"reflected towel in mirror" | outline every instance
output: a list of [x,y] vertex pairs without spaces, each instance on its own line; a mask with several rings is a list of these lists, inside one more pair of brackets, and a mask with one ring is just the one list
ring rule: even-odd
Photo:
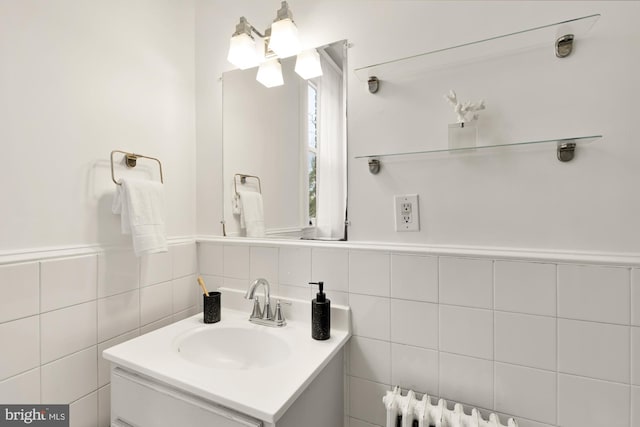
[[240,197],[240,224],[241,228],[246,229],[246,237],[264,237],[265,233],[264,216],[262,195],[257,192],[239,191],[238,193]]

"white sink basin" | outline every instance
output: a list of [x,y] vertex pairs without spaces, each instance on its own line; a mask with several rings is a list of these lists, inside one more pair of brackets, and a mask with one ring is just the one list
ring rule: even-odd
[[259,330],[237,327],[224,327],[218,328],[202,327],[182,334],[175,339],[175,347],[180,356],[190,362],[208,368],[241,370],[266,368],[287,361],[291,355],[291,350],[286,341],[274,335],[267,333],[264,328]]

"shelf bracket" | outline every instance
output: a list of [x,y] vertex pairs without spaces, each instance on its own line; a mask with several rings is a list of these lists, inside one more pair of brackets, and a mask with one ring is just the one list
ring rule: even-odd
[[370,173],[375,175],[376,173],[377,175],[380,170],[381,164],[379,159],[374,158],[370,158],[368,161],[369,171]]
[[559,142],[557,145],[557,157],[559,161],[563,162],[567,162],[573,159],[575,154],[576,142]]
[[574,34],[567,34],[558,38],[555,43],[555,53],[556,57],[560,58],[564,58],[568,56],[572,53],[574,40]]
[[379,89],[380,85],[380,83],[379,79],[375,76],[370,76],[368,80],[368,88],[370,93],[373,94],[377,93]]

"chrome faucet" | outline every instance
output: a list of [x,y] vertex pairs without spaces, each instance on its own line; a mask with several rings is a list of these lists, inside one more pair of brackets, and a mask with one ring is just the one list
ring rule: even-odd
[[[277,301],[275,315],[273,314],[271,309],[270,286],[267,280],[263,278],[258,278],[250,286],[245,295],[245,299],[254,299],[254,304],[253,309],[249,319],[252,322],[267,326],[280,327],[286,325],[286,321],[282,312],[280,301]],[[259,286],[263,286],[264,294],[264,309],[261,309],[259,299],[255,295],[256,290]]]

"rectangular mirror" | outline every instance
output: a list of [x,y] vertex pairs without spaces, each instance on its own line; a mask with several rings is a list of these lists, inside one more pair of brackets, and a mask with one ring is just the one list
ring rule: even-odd
[[[257,68],[223,73],[223,181],[224,231],[226,236],[336,240],[346,240],[347,161],[346,114],[346,60],[347,42],[344,40],[317,48],[322,69],[322,76],[305,80],[295,72],[296,56],[280,60],[284,85],[268,88],[256,81]],[[260,200],[262,205],[264,227],[255,227],[253,221],[260,218]]]

